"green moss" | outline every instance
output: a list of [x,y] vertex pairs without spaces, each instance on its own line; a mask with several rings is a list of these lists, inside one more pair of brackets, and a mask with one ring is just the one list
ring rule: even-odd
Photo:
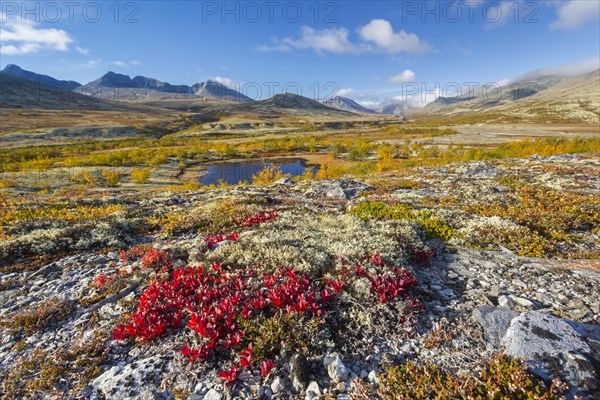
[[254,357],[258,361],[270,358],[280,354],[282,350],[286,351],[309,350],[313,347],[311,343],[318,336],[319,328],[321,324],[319,318],[306,318],[298,315],[286,314],[278,314],[269,318],[263,316],[247,320],[240,318],[239,323],[245,333],[244,338],[246,344],[252,343]]
[[442,220],[436,216],[433,212],[425,210],[416,210],[404,204],[395,204],[391,205],[378,201],[369,201],[358,204],[348,212],[352,215],[363,220],[374,219],[383,219],[408,220],[416,222],[422,226],[425,231],[428,238],[439,238],[443,240],[448,240],[455,236],[455,231]]
[[390,400],[467,399],[478,399],[499,400],[503,399],[524,400],[557,400],[563,398],[559,395],[566,390],[566,386],[556,379],[549,388],[543,383],[536,380],[527,372],[523,363],[504,355],[499,355],[489,361],[483,366],[483,370],[478,375],[462,376],[454,375],[436,366],[430,365],[419,365],[411,361],[403,365],[394,367],[385,371],[381,376],[381,383],[378,391],[373,391],[360,381],[355,382],[355,392],[352,398],[356,400],[377,399]]

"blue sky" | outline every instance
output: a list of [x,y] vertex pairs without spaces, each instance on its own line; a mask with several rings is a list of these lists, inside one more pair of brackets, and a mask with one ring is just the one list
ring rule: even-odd
[[[108,71],[153,77],[175,84],[192,84],[212,77],[239,87],[249,96],[265,98],[286,89],[312,98],[325,97],[338,92],[368,105],[407,95],[416,102],[430,101],[444,88],[451,90],[455,84],[499,82],[505,83],[529,71],[559,66],[558,71],[575,73],[598,68],[600,53],[600,0],[564,0],[542,1],[512,0],[462,0],[433,2],[407,1],[339,1],[335,2],[295,1],[218,2],[170,1],[79,2],[75,6],[68,2],[1,1],[0,66],[10,63],[61,79],[71,79],[86,83],[99,77]],[[415,87],[406,82],[414,82],[431,93],[424,98],[414,95]]]

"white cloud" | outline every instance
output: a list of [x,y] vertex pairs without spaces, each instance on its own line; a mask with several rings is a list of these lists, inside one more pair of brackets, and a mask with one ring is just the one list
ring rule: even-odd
[[380,49],[390,53],[409,52],[420,53],[424,53],[430,50],[429,45],[421,41],[416,34],[408,33],[403,30],[398,32],[394,32],[393,28],[389,21],[382,19],[374,19],[360,29],[359,32],[362,40],[375,43]]
[[557,13],[558,19],[550,24],[550,29],[573,29],[579,27],[588,22],[600,20],[600,1],[596,0],[571,0],[569,1],[565,1],[558,6]]
[[360,51],[360,48],[351,43],[348,38],[349,31],[345,28],[337,28],[318,30],[305,26],[301,28],[301,37],[298,39],[286,38],[280,39],[274,38],[274,46],[260,46],[258,50],[265,51],[289,51],[293,49],[301,49],[299,50],[311,49],[320,54],[329,53],[339,54],[346,53],[355,53]]
[[97,59],[93,59],[86,62],[83,66],[87,68],[94,68],[98,66],[102,63],[102,59],[98,58]]
[[379,101],[363,100],[355,100],[356,102],[362,106],[373,110],[377,108],[380,104],[380,102]]
[[600,58],[594,57],[583,61],[579,63],[555,66],[532,71],[526,74],[523,78],[531,79],[542,76],[553,75],[562,75],[573,76],[580,75],[600,69]]
[[258,51],[275,51],[288,52],[294,50],[312,50],[320,54],[330,53],[337,54],[355,54],[381,51],[394,54],[404,52],[424,53],[430,50],[430,46],[419,39],[417,35],[400,30],[399,32],[394,32],[392,26],[387,20],[379,19],[374,19],[359,29],[358,33],[361,41],[355,43],[349,39],[350,31],[345,27],[318,30],[307,26],[301,27],[301,38],[272,38],[272,44],[257,46]]
[[131,66],[136,66],[141,65],[141,62],[137,60],[127,61],[116,60],[114,61],[110,61],[108,64],[116,66],[120,68],[128,68]]
[[513,79],[505,78],[500,80],[494,83],[498,84],[497,85],[502,87],[508,85],[513,82]]
[[340,89],[335,95],[335,96],[339,96],[346,97],[355,96],[358,94],[357,91],[351,88],[342,88],[344,89]]
[[387,79],[387,82],[392,83],[398,84],[406,82],[414,82],[416,77],[416,74],[412,71],[408,69],[396,75],[392,76]]
[[216,76],[209,79],[220,83],[230,88],[235,88],[236,84],[237,85],[239,86],[239,82],[235,81],[232,79],[225,77],[220,76]]
[[7,18],[7,15],[1,14],[2,26],[0,29],[0,54],[5,55],[20,55],[36,53],[43,50],[68,51],[70,45],[76,41],[65,31],[60,29],[51,29],[39,28],[37,23],[27,20],[24,21],[13,18]]
[[128,63],[122,61],[116,60],[118,61],[111,61],[110,64],[115,66],[123,68],[127,68],[129,67]]
[[77,46],[76,45],[75,50],[81,54],[85,55],[89,54],[90,50],[85,48],[79,47],[81,46]]

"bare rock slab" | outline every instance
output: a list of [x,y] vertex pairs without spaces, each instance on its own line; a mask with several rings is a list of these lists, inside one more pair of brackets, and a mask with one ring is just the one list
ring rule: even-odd
[[523,313],[511,320],[510,325],[501,340],[500,345],[504,353],[515,358],[523,358],[532,372],[546,381],[558,376],[571,387],[570,396],[579,395],[585,398],[600,393],[600,362],[598,353],[591,347],[589,341],[596,343],[597,338],[587,337],[580,332],[586,329],[585,325],[569,321],[546,314],[532,311]]
[[512,320],[518,316],[518,312],[509,309],[490,307],[492,306],[483,306],[476,308],[473,312],[473,318],[482,326],[486,340],[494,349],[498,349],[500,347],[500,343],[510,325]]

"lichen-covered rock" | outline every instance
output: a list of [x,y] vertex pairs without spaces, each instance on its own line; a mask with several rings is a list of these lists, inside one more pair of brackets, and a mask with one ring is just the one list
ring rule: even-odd
[[[585,326],[546,314],[538,312],[526,312],[514,318],[501,341],[501,345],[505,354],[517,358],[524,358],[530,369],[537,375],[546,380],[550,380],[557,376],[561,377],[571,388],[570,395],[581,395],[590,396],[600,393],[598,353],[589,346],[588,339],[579,331],[587,330]],[[589,339],[597,342],[600,337],[593,337]],[[588,333],[593,336],[593,329]]]
[[123,400],[132,398],[143,399],[169,399],[174,398],[173,394],[164,390],[160,387],[168,357],[165,355],[156,355],[133,363],[122,365],[115,365],[96,378],[91,384],[93,393],[100,398],[108,398],[118,400]]
[[494,349],[498,349],[501,341],[510,325],[512,320],[520,314],[515,311],[504,309],[495,308],[490,306],[483,306],[475,309],[473,313],[473,316],[478,323],[482,326],[487,341]]
[[372,190],[370,186],[358,181],[346,179],[341,180],[325,181],[319,181],[312,183],[310,187],[304,192],[304,196],[311,198],[329,198],[341,200],[349,200],[356,197],[361,193]]
[[310,365],[307,360],[305,356],[301,353],[296,353],[291,357],[290,362],[290,380],[294,389],[298,392],[303,391],[308,381],[310,373]]

